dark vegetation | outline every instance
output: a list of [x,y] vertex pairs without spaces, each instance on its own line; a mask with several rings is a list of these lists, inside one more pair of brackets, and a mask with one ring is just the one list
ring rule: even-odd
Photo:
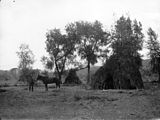
[[120,71],[116,69],[116,65],[117,66],[113,61],[115,60],[107,60],[105,65],[99,68],[96,72],[92,77],[92,81],[91,85],[93,89],[137,89],[135,88],[139,89],[143,88],[143,82],[142,80],[140,71],[132,68],[132,71]]
[[147,46],[149,50],[149,55],[151,59],[150,64],[151,62],[151,69],[153,73],[158,73],[159,77],[158,81],[160,84],[160,45],[158,39],[158,34],[153,30],[151,29],[153,28],[149,28],[147,33],[149,37],[149,40],[147,42]]

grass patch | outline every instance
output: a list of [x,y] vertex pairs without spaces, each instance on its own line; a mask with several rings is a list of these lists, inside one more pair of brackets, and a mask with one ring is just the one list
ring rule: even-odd
[[95,96],[87,96],[83,99],[90,100],[99,100],[103,98],[96,96]]
[[74,98],[73,96],[74,100],[74,101],[78,101],[82,99],[82,97],[78,94],[74,94]]
[[81,96],[78,94],[74,94],[74,101],[85,100],[99,100],[106,99],[104,97],[94,96],[86,95],[88,96]]
[[10,85],[6,83],[2,84],[0,84],[0,87],[9,87]]

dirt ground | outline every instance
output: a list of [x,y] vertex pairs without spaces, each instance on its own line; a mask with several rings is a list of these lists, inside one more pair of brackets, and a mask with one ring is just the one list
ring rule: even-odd
[[160,87],[156,84],[146,84],[145,90],[86,90],[80,86],[63,86],[59,89],[51,88],[50,87],[48,92],[44,92],[44,87],[35,87],[34,92],[29,92],[27,87],[23,86],[19,87],[7,87],[3,88],[4,91],[1,90],[0,95],[0,117],[3,119],[55,119],[61,120],[65,119],[70,120],[81,120],[85,119],[100,120],[132,119],[140,120],[145,119],[155,119],[160,118]]

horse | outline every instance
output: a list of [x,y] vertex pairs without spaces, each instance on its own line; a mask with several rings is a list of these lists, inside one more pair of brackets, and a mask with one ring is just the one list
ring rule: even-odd
[[54,84],[56,84],[56,88],[59,87],[60,88],[61,81],[57,78],[55,77],[50,78],[47,76],[43,76],[38,74],[37,79],[37,80],[41,80],[43,83],[44,85],[45,83],[45,90],[48,91],[48,84],[56,83]]

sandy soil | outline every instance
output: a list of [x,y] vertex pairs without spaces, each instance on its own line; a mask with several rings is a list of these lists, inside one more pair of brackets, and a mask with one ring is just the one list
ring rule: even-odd
[[50,88],[48,92],[44,92],[44,87],[35,87],[34,92],[29,92],[27,87],[8,87],[2,88],[7,91],[0,92],[0,117],[3,119],[56,119],[81,120],[85,119],[100,120],[131,119],[140,119],[138,120],[147,119],[160,118],[160,86],[151,84],[147,86],[145,90],[104,90],[106,91],[98,90],[86,90],[79,86],[64,86],[60,89]]

